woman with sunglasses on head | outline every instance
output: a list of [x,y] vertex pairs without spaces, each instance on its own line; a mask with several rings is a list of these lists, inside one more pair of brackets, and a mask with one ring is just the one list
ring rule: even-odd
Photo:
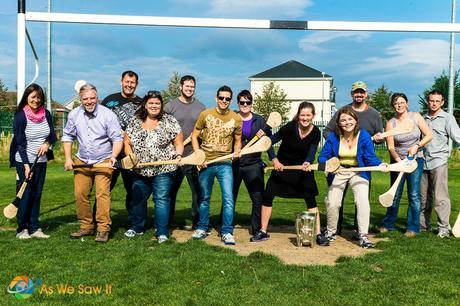
[[[342,167],[360,167],[381,165],[383,171],[387,171],[387,164],[382,163],[375,154],[373,142],[369,133],[364,129],[360,128],[359,121],[357,115],[350,105],[339,110],[336,117],[336,127],[334,132],[330,133],[318,157],[318,162],[322,163],[333,157],[339,158]],[[327,228],[323,235],[325,245],[329,245],[329,242],[335,240],[336,236],[339,212],[345,187],[348,185],[353,191],[355,203],[357,208],[357,218],[360,246],[364,248],[373,248],[373,244],[368,237],[368,231],[370,219],[369,187],[371,177],[370,172],[339,172],[328,175],[329,190],[326,198],[327,218]]]
[[[321,135],[319,129],[312,123],[315,115],[315,108],[312,103],[305,101],[299,104],[297,113],[292,120],[282,127],[275,134],[270,137],[273,144],[282,141],[276,156],[273,160],[274,168],[267,182],[263,197],[263,203],[261,217],[261,230],[249,239],[253,242],[263,241],[269,239],[267,232],[268,225],[272,210],[272,204],[275,196],[286,198],[303,198],[307,206],[308,211],[317,213],[316,225],[317,237],[317,243],[323,245],[322,238],[320,234],[320,224],[319,211],[317,207],[316,198],[318,191],[313,172],[309,170],[309,165],[313,163]],[[303,170],[283,170],[283,167],[289,165],[303,165]]]
[[[10,149],[10,166],[15,166],[19,179],[20,186],[26,179],[30,179],[18,207],[17,218],[18,227],[16,233],[17,239],[42,238],[49,238],[49,235],[44,234],[40,227],[39,218],[40,204],[43,187],[45,179],[48,160],[53,159],[52,155],[47,156],[51,145],[57,140],[52,121],[51,113],[44,108],[45,96],[44,91],[39,85],[32,83],[26,88],[14,115],[13,128],[14,135]],[[37,160],[32,174],[31,169],[35,160]]]
[[[409,112],[409,105],[407,97],[404,93],[396,93],[391,96],[390,101],[397,115],[386,123],[386,131],[390,130],[402,125],[413,124],[414,128],[411,132],[398,135],[392,136],[386,138],[388,148],[392,162],[399,162],[408,156],[412,156],[416,159],[418,167],[415,171],[404,175],[397,189],[392,206],[387,208],[386,214],[382,222],[382,226],[379,232],[386,232],[390,230],[395,230],[395,223],[397,218],[400,200],[404,187],[404,181],[407,180],[408,209],[407,218],[407,226],[405,236],[409,238],[415,237],[420,231],[420,207],[421,203],[420,192],[420,183],[423,172],[424,156],[421,148],[432,140],[432,132],[423,118],[418,112]],[[399,173],[395,172],[390,175],[391,186],[394,183]]]
[[[173,116],[164,113],[162,95],[157,91],[149,91],[143,98],[139,108],[136,112],[134,117],[127,127],[124,139],[124,149],[126,155],[133,153],[138,157],[140,163],[151,162],[161,160],[170,160],[176,158],[180,160],[184,149],[183,142],[183,134],[179,124]],[[146,212],[145,204],[152,193],[153,195],[156,235],[158,243],[162,243],[168,240],[168,221],[169,215],[170,193],[177,165],[162,165],[134,169],[135,173],[132,192],[132,200],[133,218],[131,228],[127,231],[134,231],[137,235],[141,235],[145,232]]]
[[[244,181],[246,187],[252,202],[251,219],[251,227],[253,236],[261,229],[261,209],[263,201],[264,183],[264,164],[261,158],[261,153],[255,153],[244,155],[238,159],[233,163],[233,176],[234,180],[233,187],[233,194],[235,206],[241,182]],[[248,90],[242,90],[237,97],[239,111],[237,112],[242,120],[242,145],[243,147],[255,137],[261,137],[265,135],[271,136],[271,127],[267,125],[265,119],[261,116],[252,112],[253,97]],[[275,154],[272,146],[268,152],[270,160],[274,158]]]

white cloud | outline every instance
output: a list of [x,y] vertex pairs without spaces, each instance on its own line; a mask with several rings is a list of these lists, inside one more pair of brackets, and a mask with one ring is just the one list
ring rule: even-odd
[[328,50],[321,45],[338,39],[344,39],[351,40],[357,42],[363,41],[371,36],[371,33],[367,32],[357,32],[335,31],[319,31],[305,36],[300,40],[298,44],[300,49],[304,51],[313,52],[318,52],[322,53]]
[[223,16],[235,18],[253,18],[270,19],[274,17],[279,18],[283,17],[296,18],[304,15],[304,10],[313,4],[312,0],[249,0],[251,1],[243,0],[215,0],[211,2],[211,6],[209,14],[216,17],[223,17]]
[[423,79],[439,73],[448,67],[449,53],[449,42],[445,40],[433,39],[421,39],[415,38],[401,40],[386,48],[384,56],[375,56],[367,58],[353,69],[355,73],[365,73],[378,71],[380,73],[390,74],[393,73],[397,75],[403,73],[412,79]]

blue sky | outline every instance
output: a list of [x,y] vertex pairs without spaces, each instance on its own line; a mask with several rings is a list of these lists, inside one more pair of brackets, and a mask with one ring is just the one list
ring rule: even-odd
[[[390,90],[406,92],[411,102],[412,109],[418,109],[418,95],[433,83],[433,78],[448,70],[450,34],[444,33],[400,33],[255,30],[121,26],[78,24],[53,24],[53,99],[63,102],[74,95],[73,86],[76,80],[84,79],[96,85],[101,98],[120,89],[119,82],[121,72],[130,68],[140,74],[140,82],[137,93],[141,95],[150,89],[164,89],[173,71],[177,71],[181,74],[194,74],[197,79],[197,96],[208,106],[214,105],[215,90],[221,85],[228,84],[237,92],[250,86],[247,77],[293,59],[333,76],[337,92],[338,106],[350,102],[349,91],[352,83],[357,80],[365,80],[371,92],[384,83]],[[389,0],[385,1],[335,0],[314,1],[310,0],[236,0],[192,1],[178,0],[162,1],[140,0],[131,1],[113,0],[53,0],[53,12],[182,17],[212,17],[284,20],[349,21],[451,22],[451,0]],[[17,1],[3,1],[0,11],[0,78],[12,91],[16,85],[16,23]],[[46,41],[47,25],[43,23],[28,23],[28,29],[40,57],[41,71],[38,83],[46,87]],[[47,11],[47,0],[28,0],[27,11]],[[27,82],[32,79],[34,72],[33,56],[27,45]]]

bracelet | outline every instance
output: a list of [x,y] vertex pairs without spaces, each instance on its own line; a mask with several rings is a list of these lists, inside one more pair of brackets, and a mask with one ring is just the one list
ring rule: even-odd
[[174,159],[178,159],[176,158],[180,156],[181,158],[182,156],[182,154],[176,154],[174,157]]

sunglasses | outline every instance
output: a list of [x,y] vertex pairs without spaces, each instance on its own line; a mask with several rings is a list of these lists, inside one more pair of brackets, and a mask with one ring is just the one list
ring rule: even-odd
[[239,105],[243,106],[245,105],[249,106],[252,105],[253,102],[251,101],[239,101],[239,103],[238,101]]
[[232,98],[228,97],[226,97],[218,96],[218,100],[228,102],[230,102]]

